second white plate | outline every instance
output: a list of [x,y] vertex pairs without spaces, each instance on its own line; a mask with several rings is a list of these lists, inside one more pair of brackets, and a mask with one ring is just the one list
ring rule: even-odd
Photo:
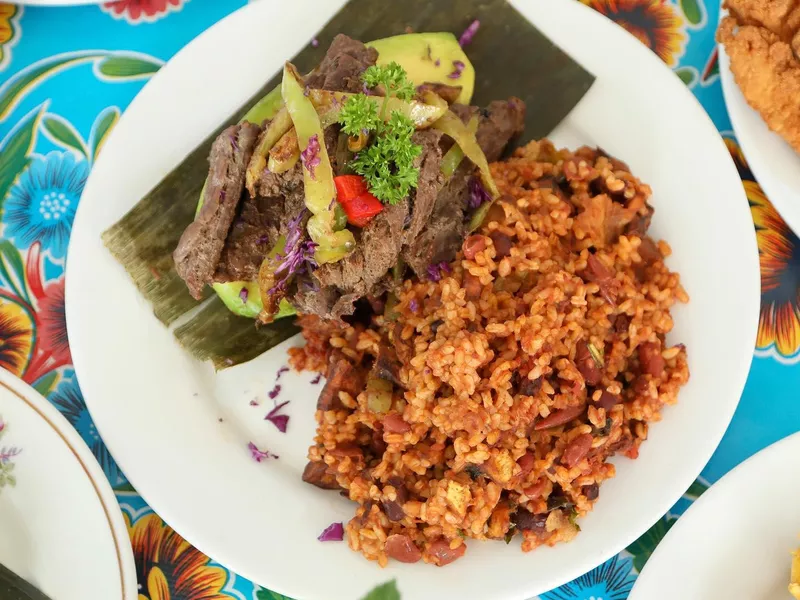
[[719,43],[719,72],[727,109],[737,138],[749,165],[761,188],[794,232],[800,232],[800,155],[776,133],[771,131],[758,112],[750,107],[735,81],[730,68],[730,62],[723,45]]
[[761,451],[740,465],[714,485],[678,520],[656,549],[638,578],[629,600],[711,599],[716,598],[735,599],[784,600],[790,597],[787,591],[792,551],[800,547],[800,510],[797,505],[800,493],[800,434],[795,434]]
[[[133,554],[127,529],[112,489],[88,447],[64,417],[40,394],[5,370],[0,369],[0,482],[0,562],[56,600],[136,600],[138,596]],[[17,482],[12,486],[9,477]]]

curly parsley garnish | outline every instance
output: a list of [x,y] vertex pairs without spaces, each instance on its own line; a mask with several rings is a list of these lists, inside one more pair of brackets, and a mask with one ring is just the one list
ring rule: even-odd
[[357,157],[350,165],[356,173],[364,177],[372,194],[385,203],[396,204],[408,195],[411,189],[417,187],[419,172],[413,162],[421,154],[422,148],[411,141],[415,126],[409,119],[398,112],[394,112],[373,143],[359,153]]
[[376,104],[363,94],[358,94],[350,97],[345,103],[340,112],[339,121],[342,126],[342,131],[348,135],[357,136],[363,133],[373,131],[377,129],[380,123]]
[[408,81],[406,72],[399,64],[394,61],[385,66],[381,66],[375,65],[368,68],[362,76],[364,83],[371,88],[375,88],[379,86],[383,86],[386,96],[394,96],[402,100],[408,101],[413,97],[414,93],[413,85]]
[[386,123],[383,119],[390,95],[407,102],[414,96],[414,89],[401,66],[393,62],[386,66],[372,66],[365,71],[362,77],[366,85],[371,88],[382,86],[385,95],[379,117],[375,103],[363,94],[357,94],[348,99],[341,111],[339,120],[345,133],[354,136],[375,132],[374,142],[360,152],[350,164],[351,168],[365,179],[371,193],[384,203],[395,204],[405,198],[418,183],[419,171],[413,164],[423,149],[411,141],[415,128],[413,121],[401,113],[394,110]]

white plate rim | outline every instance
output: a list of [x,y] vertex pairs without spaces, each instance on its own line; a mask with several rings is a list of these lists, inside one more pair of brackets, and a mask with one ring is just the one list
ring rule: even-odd
[[[653,579],[655,572],[661,570],[660,566],[673,552],[673,548],[683,547],[680,542],[693,527],[696,520],[701,519],[704,514],[730,497],[729,491],[741,487],[741,483],[747,481],[750,475],[771,464],[780,463],[775,459],[786,455],[797,456],[800,451],[800,432],[796,432],[776,441],[752,455],[737,465],[716,482],[704,493],[681,515],[656,547],[636,581],[629,600],[647,600],[648,596],[644,595],[648,590],[660,586],[660,580]],[[790,557],[787,552],[786,561],[786,586],[789,582]]]
[[[703,451],[699,454],[703,458],[693,460],[693,469],[687,469],[684,474],[685,482],[681,494],[700,472],[703,467],[722,437],[735,409],[748,372],[752,356],[752,350],[748,350],[746,357],[743,353],[739,358],[735,375],[731,376],[732,388],[739,389],[735,398],[731,398],[724,408],[724,418],[715,423],[715,427],[703,441],[702,445]],[[755,241],[755,233],[749,221],[750,234],[748,234],[748,243],[742,242],[745,246],[750,245],[752,250],[747,259],[747,275],[743,275],[744,279],[750,278],[751,287],[745,290],[746,299],[752,310],[752,317],[749,317],[749,333],[747,337],[750,349],[754,348],[757,329],[760,284],[758,274],[757,247]],[[573,578],[611,557],[641,534],[643,530],[636,532],[632,531],[621,537],[618,544],[588,558],[579,564],[573,565],[569,578]],[[689,99],[699,122],[704,124],[707,133],[713,132],[719,139],[718,148],[725,149],[724,145],[716,130],[708,117],[694,98],[689,90],[681,85],[675,93],[680,94]],[[67,296],[67,316],[68,322],[73,324],[71,328],[74,331],[77,326],[73,317],[75,313],[70,300],[81,295],[77,285],[71,286],[69,274],[71,269],[76,270],[81,267],[70,267],[72,263],[77,263],[78,259],[68,257]],[[649,511],[651,523],[663,515],[680,495],[678,492],[674,497],[665,499]],[[188,540],[196,542],[203,535],[198,530],[190,531],[178,525],[179,532]],[[83,349],[73,350],[74,361],[79,372],[84,372],[83,364],[84,354]],[[656,69],[667,69],[656,56],[652,55],[647,58],[642,56],[641,61],[647,61]],[[223,23],[233,18],[245,18],[234,16],[239,13],[255,14],[255,9],[250,4],[231,15],[219,23]],[[81,231],[82,215],[89,211],[84,208],[87,204],[83,203],[78,210],[74,231]],[[603,19],[587,7],[576,4],[574,10],[593,14],[588,19]],[[174,512],[162,510],[174,527],[180,520]],[[113,454],[125,464],[125,458],[118,456],[115,450],[115,441],[112,436],[107,442]],[[283,593],[291,593],[291,590],[282,589],[278,586],[262,581],[265,585],[269,585],[276,591]],[[253,573],[232,564],[243,575],[254,579]],[[156,81],[169,71],[169,64],[151,80]],[[619,30],[619,37],[623,37],[639,44],[635,39],[626,32]],[[104,417],[96,418],[102,434],[106,423]],[[558,37],[564,33],[547,31],[548,35],[558,43]],[[95,399],[90,391],[87,395],[87,401],[91,407],[95,407],[94,403]],[[737,197],[746,206],[744,193],[740,185]],[[206,544],[200,544],[200,549],[207,552],[212,549]],[[187,54],[187,47],[177,54],[175,59]],[[143,488],[146,499],[154,490]],[[735,172],[735,168],[730,160],[729,171]],[[80,337],[80,332],[73,333],[73,339]],[[137,105],[140,98],[136,98],[131,106]],[[522,591],[513,597],[523,598]],[[196,39],[201,39],[209,33],[206,32]],[[561,4],[567,6],[567,0]],[[71,253],[69,257],[74,257],[75,253]],[[738,222],[742,223],[740,214]],[[527,590],[526,594],[533,593]],[[101,155],[100,161],[104,160]],[[214,555],[213,551],[209,554]]]
[[[719,66],[719,74],[727,111],[735,134],[750,169],[764,193],[793,231],[800,231],[800,168],[800,154],[796,153],[792,147],[776,133],[772,131],[755,109],[750,106],[736,82],[730,67],[730,60],[723,43],[717,43]],[[723,6],[720,10],[719,24],[727,15],[727,10]]]
[[60,8],[103,4],[109,0],[14,0],[13,4],[18,4],[22,6]]
[[138,600],[137,578],[132,547],[126,524],[115,495],[101,467],[84,441],[63,415],[40,393],[5,369],[0,368],[0,386],[35,412],[42,421],[55,432],[79,464],[90,483],[102,507],[115,548],[120,582],[120,600]]

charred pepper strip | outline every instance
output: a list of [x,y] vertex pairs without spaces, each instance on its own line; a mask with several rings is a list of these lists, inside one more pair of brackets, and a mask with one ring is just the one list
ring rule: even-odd
[[355,248],[356,243],[352,232],[346,229],[338,231],[334,230],[335,219],[334,210],[336,195],[331,164],[324,144],[324,130],[318,114],[310,99],[305,96],[299,75],[293,65],[287,62],[284,68],[282,84],[282,94],[285,105],[296,130],[303,166],[305,193],[305,205],[313,215],[309,220],[307,228],[311,239],[318,245],[315,255],[316,261],[320,264],[341,260]]
[[246,186],[251,195],[255,195],[255,186],[262,173],[267,165],[267,161],[268,153],[275,145],[292,127],[292,119],[285,106],[277,112],[267,128],[262,135],[255,149],[247,168],[246,175]]
[[[443,157],[441,165],[441,170],[446,180],[450,179],[460,165],[464,157],[464,152],[458,144],[454,144]],[[468,131],[474,135],[477,131],[478,125],[478,116],[473,116],[470,120],[467,126]]]
[[[411,119],[416,129],[421,129],[429,127],[446,112],[447,107],[435,106],[415,101],[404,102],[396,98],[388,98],[387,103],[387,108],[385,120],[388,120],[393,112],[397,112]],[[323,129],[337,122],[342,108],[347,101],[357,94],[314,89],[308,89],[308,97],[316,109]],[[295,157],[290,155],[289,160],[278,160],[274,155],[284,153],[284,149],[296,144],[296,134],[293,129],[289,129],[269,150],[269,170],[278,173],[282,172],[294,165]],[[363,96],[380,107],[385,99],[379,96]],[[263,171],[263,162],[255,166]],[[368,136],[364,135],[363,144],[367,141]],[[354,152],[362,148],[349,148]],[[248,177],[250,177],[250,168],[248,168]],[[255,164],[252,159],[250,165]],[[260,151],[261,145],[256,151]]]
[[[438,106],[412,100],[404,101],[395,97],[391,97],[386,100],[386,110],[382,117],[386,122],[395,111],[412,120],[416,129],[423,129],[429,127],[446,113],[448,105]],[[308,89],[308,98],[320,114],[323,122],[331,124],[337,121],[341,110],[344,105],[354,94],[343,92],[333,92],[325,90]],[[368,100],[376,105],[378,109],[382,108],[385,98],[381,96],[365,96]]]
[[295,130],[292,128],[285,134],[280,139],[269,152],[268,168],[270,172],[278,174],[290,170],[297,162],[300,158],[300,151]]
[[451,137],[461,149],[466,157],[478,167],[483,185],[493,201],[498,197],[499,193],[491,175],[486,157],[477,142],[475,134],[469,131],[468,127],[451,111],[447,111],[441,118],[434,123],[432,127]]

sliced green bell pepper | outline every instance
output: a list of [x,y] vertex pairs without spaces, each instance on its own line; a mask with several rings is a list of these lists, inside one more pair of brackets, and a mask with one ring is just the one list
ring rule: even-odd
[[315,164],[313,166],[304,161],[303,167],[305,194],[305,205],[313,214],[308,223],[308,232],[311,238],[318,246],[314,256],[319,264],[341,260],[355,248],[356,244],[353,233],[346,229],[339,231],[334,230],[335,220],[334,209],[336,196],[332,169],[325,145],[324,130],[318,114],[310,99],[304,93],[304,89],[296,70],[288,61],[284,68],[281,90],[285,105],[296,131],[301,154],[309,149],[309,143],[316,142],[316,155],[311,158]]

